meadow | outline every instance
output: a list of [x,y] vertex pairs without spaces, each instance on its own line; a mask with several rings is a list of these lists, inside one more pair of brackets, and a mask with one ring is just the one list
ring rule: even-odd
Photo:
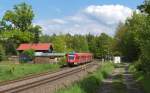
[[0,65],[0,82],[10,80],[17,79],[28,75],[41,73],[44,72],[49,71],[53,71],[59,69],[60,65],[56,64],[13,64],[10,62],[1,62]]

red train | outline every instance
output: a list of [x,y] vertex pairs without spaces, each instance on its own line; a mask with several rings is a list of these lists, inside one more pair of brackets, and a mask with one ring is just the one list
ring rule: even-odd
[[71,53],[66,55],[67,59],[67,63],[70,65],[76,65],[88,62],[91,62],[93,59],[93,55],[90,53]]

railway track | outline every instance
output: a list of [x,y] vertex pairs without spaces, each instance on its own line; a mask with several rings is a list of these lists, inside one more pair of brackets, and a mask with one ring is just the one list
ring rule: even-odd
[[[90,63],[76,67],[68,69],[61,71],[57,71],[59,72],[49,74],[47,73],[48,74],[43,74],[39,75],[36,77],[31,77],[27,79],[27,78],[20,80],[19,80],[15,82],[15,81],[5,84],[1,85],[0,88],[0,93],[38,93],[36,92],[32,92],[30,91],[30,92],[26,90],[32,90],[33,89],[34,91],[34,88],[48,83],[51,83],[52,86],[53,83],[52,82],[56,81],[63,78],[73,75],[77,73],[79,73],[83,71],[85,71],[85,69],[88,69],[92,67],[97,65],[98,64],[91,62],[93,63]],[[48,92],[44,92],[42,93],[46,93]]]

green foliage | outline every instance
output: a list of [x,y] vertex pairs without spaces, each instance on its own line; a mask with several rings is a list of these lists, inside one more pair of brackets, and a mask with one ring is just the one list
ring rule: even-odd
[[34,57],[34,55],[35,51],[32,49],[28,50],[26,50],[21,53],[25,55],[26,55],[31,59],[35,58]]
[[57,52],[65,52],[67,50],[66,47],[65,36],[61,35],[60,36],[56,36],[54,37],[52,42],[54,46],[54,50]]
[[106,34],[105,33],[101,33],[101,35],[100,36],[96,38],[96,56],[99,57],[103,57],[104,58],[108,55],[112,55],[112,51],[111,47],[112,43],[112,38]]
[[31,6],[26,4],[27,3],[20,3],[22,4],[15,5],[13,8],[13,10],[10,10],[6,11],[5,15],[3,16],[3,20],[7,22],[10,22],[14,27],[15,28],[19,29],[21,31],[27,31],[30,26],[32,23],[33,17],[34,19],[34,14]]
[[69,34],[61,35],[51,35],[53,36],[43,35],[41,36],[40,39],[41,42],[50,42],[54,44],[54,51],[57,52],[73,52],[71,51],[80,52],[91,52],[93,53],[95,57],[104,57],[108,55],[112,55],[112,48],[113,38],[104,33],[103,32],[100,36],[96,36],[89,34],[85,36],[81,35],[73,35],[73,36]]
[[24,32],[17,30],[14,30],[10,31],[5,31],[0,34],[1,38],[4,38],[4,40],[2,41],[6,42],[10,39],[14,41],[14,43],[18,43],[29,42],[33,40],[33,34],[30,32]]
[[6,54],[9,55],[17,55],[17,53],[16,49],[20,43],[26,43],[31,42],[38,43],[39,41],[39,36],[41,33],[41,27],[37,25],[35,26],[33,26],[32,21],[34,17],[34,14],[31,6],[25,3],[19,3],[21,4],[14,5],[13,9],[11,10],[7,10],[4,15],[2,19],[1,21],[0,19],[0,40],[2,43],[4,47],[5,45]]
[[[145,93],[150,93],[150,74],[146,74],[142,72],[139,72],[139,69],[141,69],[141,68],[139,68],[139,66],[141,66],[142,64],[139,64],[139,62],[136,62],[136,64],[135,63],[134,64],[132,64],[129,66],[129,70],[130,72],[134,73],[134,76],[136,80],[142,87],[143,88]],[[138,67],[138,68],[137,68]]]
[[64,66],[66,63],[66,59],[67,61],[66,57],[62,57],[59,61],[58,63],[60,66]]
[[53,36],[45,35],[43,35],[39,37],[40,42],[45,43],[51,43],[53,38]]
[[117,32],[115,36],[115,47],[114,45],[115,50],[120,51],[120,53],[121,55],[126,57],[127,59],[127,61],[134,61],[138,60],[139,57],[141,52],[139,40],[139,35],[140,35],[139,33],[144,30],[142,28],[143,26],[145,21],[145,17],[141,14],[133,13],[133,14],[132,18],[127,19],[125,24],[120,24],[118,27]]
[[95,93],[102,81],[102,80],[112,72],[114,68],[113,64],[109,63],[105,63],[107,64],[103,64],[97,71],[92,73],[92,74],[89,75],[81,81],[80,81],[76,83],[71,86],[64,89],[62,89],[56,92],[57,93]]
[[4,60],[5,58],[5,51],[2,45],[0,43],[0,61]]
[[40,41],[43,42],[49,42],[53,43],[54,47],[54,51],[57,52],[69,52],[73,51],[78,52],[88,52],[89,50],[88,43],[86,37],[81,35],[76,35],[72,36],[69,34],[63,35],[59,34],[61,35],[51,35],[53,36],[44,35],[40,37]]
[[137,71],[144,72],[145,74],[149,74],[150,72],[150,39],[150,10],[149,12],[150,4],[150,0],[145,0],[144,3],[137,7],[139,8],[142,13],[138,13],[134,12],[132,17],[127,19],[125,24],[124,24],[118,29],[115,37],[116,42],[116,46],[122,55],[122,56],[126,56],[129,60],[127,61],[138,61],[134,64],[136,64],[136,67]]
[[40,35],[42,31],[41,32],[41,27],[37,25],[35,26],[31,26],[29,30],[31,32],[34,34],[33,42],[35,43],[39,43],[40,39],[39,41],[40,37]]
[[149,15],[150,15],[150,0],[144,0],[144,3],[140,5],[137,7],[140,11]]
[[88,52],[89,51],[88,46],[88,44],[85,36],[79,35],[74,35],[72,42],[72,47],[75,52]]
[[139,76],[138,75],[139,81],[143,87],[146,93],[150,93],[150,75],[140,75]]

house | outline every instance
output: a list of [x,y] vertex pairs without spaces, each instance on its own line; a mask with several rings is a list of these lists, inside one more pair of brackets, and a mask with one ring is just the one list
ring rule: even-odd
[[53,47],[51,43],[23,43],[25,44],[20,44],[18,48],[17,47],[17,51],[22,52],[22,51],[32,49],[36,52],[48,53],[52,53],[53,49]]

